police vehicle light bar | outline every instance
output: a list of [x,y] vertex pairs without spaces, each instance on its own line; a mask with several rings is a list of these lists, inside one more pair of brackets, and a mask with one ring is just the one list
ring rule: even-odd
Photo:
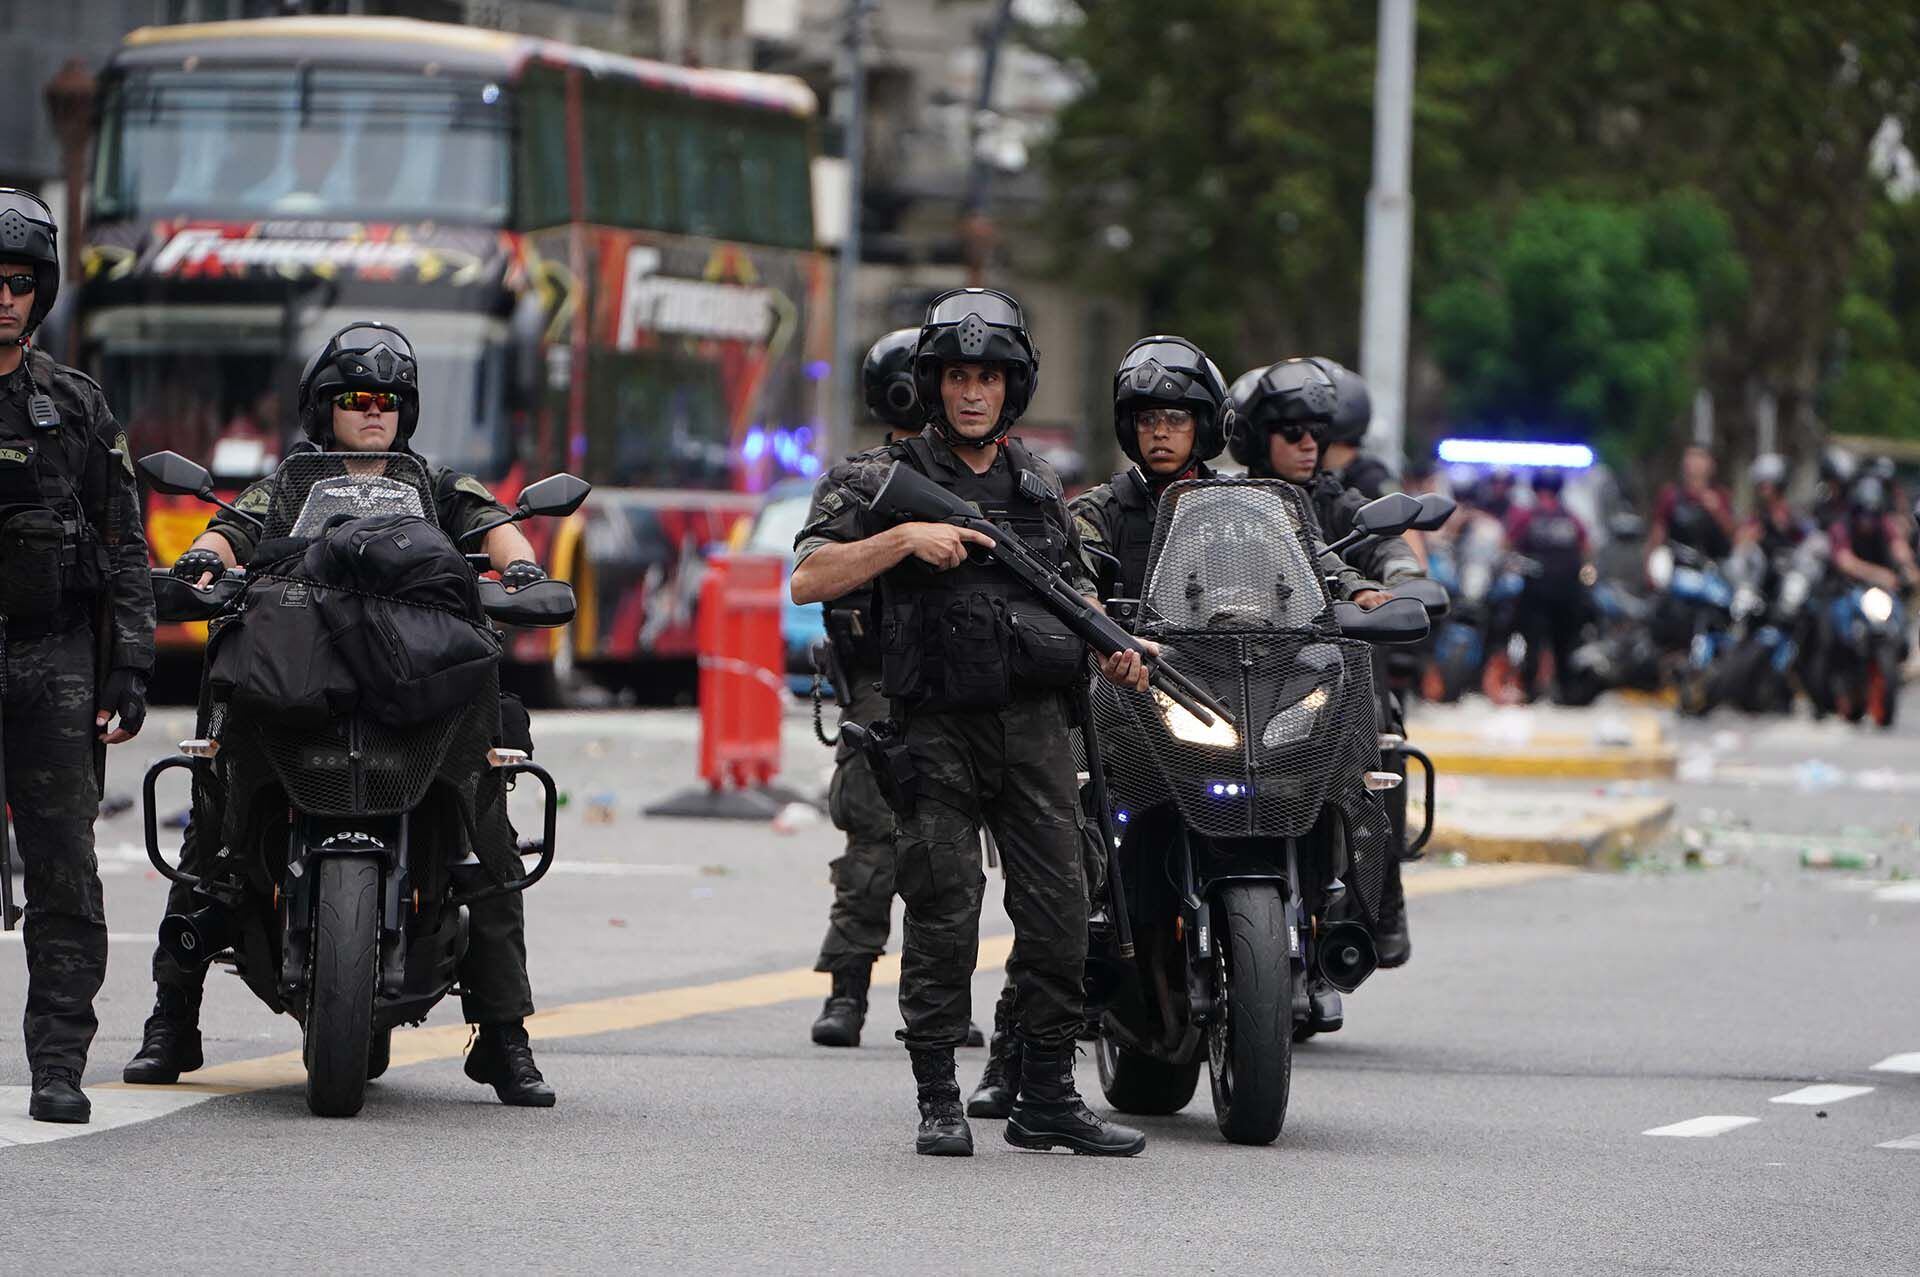
[[1592,449],[1586,445],[1487,439],[1449,438],[1439,442],[1436,452],[1441,461],[1457,464],[1471,464],[1523,468],[1553,468],[1582,469],[1591,467],[1596,460]]

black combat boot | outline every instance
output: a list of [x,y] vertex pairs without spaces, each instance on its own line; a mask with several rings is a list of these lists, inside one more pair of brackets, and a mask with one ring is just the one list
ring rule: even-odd
[[1381,969],[1401,967],[1410,959],[1411,949],[1400,864],[1395,861],[1389,864],[1385,878],[1374,934],[1378,963]]
[[916,1139],[916,1154],[936,1156],[972,1156],[974,1150],[971,1131],[962,1112],[952,1048],[911,1050],[910,1055],[917,1085],[920,1119]]
[[820,1015],[811,1026],[812,1041],[817,1045],[833,1047],[858,1047],[868,1005],[868,995],[874,958],[856,958],[852,964],[831,972],[831,990]]
[[1004,1133],[1008,1143],[1017,1147],[1043,1151],[1062,1146],[1080,1155],[1133,1156],[1143,1151],[1147,1141],[1142,1131],[1107,1121],[1089,1110],[1077,1092],[1074,1079],[1075,1042],[1044,1046],[1029,1041],[1022,1043],[1020,1088]]
[[990,1055],[979,1084],[967,1100],[966,1111],[968,1117],[1005,1120],[1009,1115],[1019,1086],[1020,1043],[1014,1029],[1014,989],[1010,986],[1003,989],[996,1005]]
[[477,1036],[467,1055],[464,1070],[473,1081],[492,1085],[502,1103],[513,1106],[552,1107],[557,1096],[534,1062],[528,1034],[521,1021],[516,1021],[478,1026]]
[[159,984],[153,1013],[146,1020],[141,1048],[123,1070],[123,1082],[131,1084],[171,1084],[177,1082],[181,1074],[199,1069],[204,1063],[201,1036],[198,1023],[202,989]]
[[32,1083],[33,1087],[29,1105],[29,1115],[33,1120],[52,1123],[85,1124],[90,1121],[91,1104],[79,1088],[80,1072],[66,1067],[56,1066],[34,1072]]

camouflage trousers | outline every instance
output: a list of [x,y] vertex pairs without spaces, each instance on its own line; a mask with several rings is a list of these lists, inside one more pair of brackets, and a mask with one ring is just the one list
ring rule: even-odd
[[82,1071],[98,1024],[92,1003],[104,979],[108,942],[93,830],[99,802],[94,766],[96,689],[91,628],[83,627],[66,633],[5,641],[4,726],[5,794],[24,871],[23,939],[29,973],[24,1022],[24,1043],[33,1070],[60,1067]]
[[[844,851],[829,866],[835,894],[815,971],[829,972],[871,961],[884,952],[890,931],[892,903],[895,891],[895,815],[880,793],[866,757],[842,739],[836,750],[836,763],[828,794],[829,815],[835,827],[847,835]],[[890,703],[881,695],[872,677],[862,675],[855,680],[854,702],[841,713],[839,723],[865,726],[887,715]]]
[[980,914],[986,882],[979,855],[978,831],[983,821],[998,845],[1006,878],[1005,903],[1016,932],[1007,972],[1016,989],[1015,1024],[1023,1038],[1046,1046],[1072,1042],[1083,1024],[1088,911],[1079,809],[1066,699],[1058,694],[1025,698],[1002,710],[917,713],[907,727],[906,740],[919,777],[919,797],[913,815],[900,819],[896,841],[896,888],[906,905],[900,1000],[905,1027],[900,1036],[910,1049],[958,1046],[965,1040],[971,1015],[970,984],[977,962]]

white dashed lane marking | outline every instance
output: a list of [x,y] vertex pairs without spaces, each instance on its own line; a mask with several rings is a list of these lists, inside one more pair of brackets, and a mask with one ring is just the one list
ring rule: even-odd
[[43,1143],[92,1134],[161,1117],[212,1098],[211,1094],[166,1090],[112,1090],[91,1087],[87,1093],[92,1105],[91,1122],[77,1125],[37,1122],[26,1116],[31,1089],[26,1086],[0,1086],[0,1147]]
[[1872,1071],[1920,1075],[1920,1051],[1892,1055],[1872,1066]]
[[1718,1136],[1745,1126],[1758,1123],[1760,1119],[1747,1116],[1719,1115],[1708,1115],[1644,1131],[1643,1135],[1683,1138],[1705,1138]]
[[1920,1133],[1902,1138],[1877,1144],[1876,1148],[1901,1151],[1920,1151]]
[[1804,1087],[1772,1098],[1770,1102],[1777,1104],[1812,1105],[1830,1104],[1864,1095],[1874,1091],[1874,1087],[1833,1084],[1821,1084]]

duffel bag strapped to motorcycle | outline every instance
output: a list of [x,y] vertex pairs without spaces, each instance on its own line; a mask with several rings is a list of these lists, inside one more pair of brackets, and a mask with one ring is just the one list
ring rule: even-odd
[[250,579],[239,615],[209,637],[208,677],[213,695],[242,709],[304,725],[316,725],[352,711],[359,702],[360,686],[335,642],[319,603],[327,588],[299,578],[260,576]]

